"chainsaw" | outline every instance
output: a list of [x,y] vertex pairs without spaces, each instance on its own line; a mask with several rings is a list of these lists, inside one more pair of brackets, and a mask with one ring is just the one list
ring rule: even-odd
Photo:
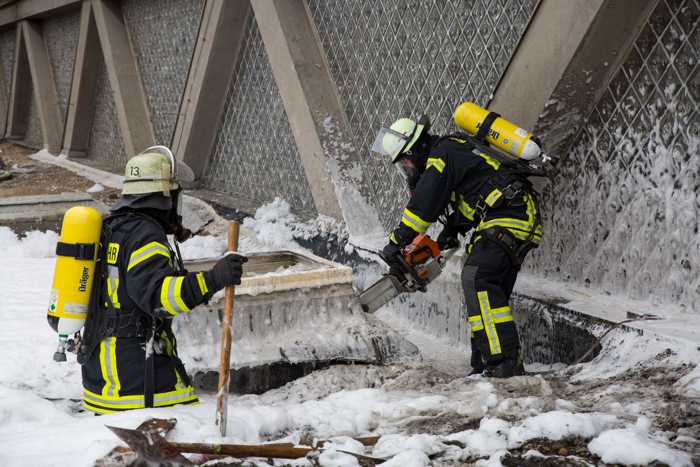
[[428,284],[440,275],[450,257],[456,252],[457,248],[442,252],[437,243],[424,233],[416,237],[411,244],[404,247],[399,258],[400,274],[387,274],[359,294],[359,301],[363,310],[368,313],[373,313],[394,298],[403,293],[413,293],[417,291],[425,292]]

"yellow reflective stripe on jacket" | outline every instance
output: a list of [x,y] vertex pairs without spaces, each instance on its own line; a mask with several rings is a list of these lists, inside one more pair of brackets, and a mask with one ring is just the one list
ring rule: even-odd
[[427,230],[431,223],[425,221],[418,216],[413,213],[407,208],[403,212],[402,223],[418,233],[423,233]]
[[105,383],[102,390],[102,396],[107,397],[118,397],[121,386],[117,370],[116,355],[116,337],[107,337],[100,342],[100,352],[99,357],[102,376]]
[[180,313],[190,311],[190,309],[184,302],[181,295],[182,289],[182,285],[184,281],[184,276],[175,277],[173,276],[166,276],[161,287],[161,304],[168,312],[174,316],[176,316]]
[[445,167],[445,163],[442,159],[438,158],[429,158],[427,159],[426,168],[426,172],[430,167],[434,167],[438,172],[442,173]]
[[[85,408],[94,412],[103,413],[110,413],[123,410],[144,408],[145,404],[143,395],[139,395],[112,397],[101,396],[83,388],[83,404]],[[154,394],[154,407],[161,407],[173,405],[181,403],[192,402],[199,400],[192,386],[187,386],[172,391]]]
[[198,272],[196,275],[197,281],[200,291],[203,296],[208,292],[208,288],[204,277],[203,272]]
[[502,195],[502,192],[497,188],[496,188],[488,194],[486,198],[485,197],[485,202],[488,206],[493,207],[495,203],[499,200]]
[[475,209],[470,206],[464,199],[460,194],[460,199],[459,203],[458,208],[461,214],[465,217],[470,220],[474,220],[475,213]]
[[131,254],[128,266],[127,271],[150,258],[156,255],[161,255],[166,256],[170,261],[170,250],[166,246],[161,243],[153,241],[136,250]]
[[397,242],[394,232],[392,232],[389,236],[389,241],[390,241],[395,244],[398,244],[398,240]]
[[109,299],[112,302],[112,306],[116,309],[121,309],[120,303],[118,298],[119,278],[119,272],[116,266],[109,265],[108,269],[107,290]]
[[496,355],[501,353],[501,346],[496,324],[513,321],[510,307],[506,306],[492,309],[489,300],[487,291],[481,291],[477,293],[479,303],[482,321],[489,345],[491,355]]
[[500,168],[501,162],[495,159],[484,153],[479,153],[478,156],[485,160],[487,164],[491,166],[493,169],[497,170]]

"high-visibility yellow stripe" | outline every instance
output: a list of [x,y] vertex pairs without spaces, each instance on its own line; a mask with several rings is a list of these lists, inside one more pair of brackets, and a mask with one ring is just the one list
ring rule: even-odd
[[489,300],[487,291],[479,291],[477,294],[481,312],[481,316],[484,324],[484,327],[489,345],[491,355],[497,355],[501,353],[501,348],[500,341],[496,327],[492,320]]
[[469,316],[468,321],[469,321],[471,333],[471,334],[473,338],[474,332],[480,331],[484,329],[483,322],[481,318],[482,317],[477,315],[475,316]]
[[197,280],[200,291],[202,295],[206,295],[207,291],[208,293],[208,288],[204,277],[203,272],[198,272],[196,275]]
[[491,157],[484,153],[479,153],[478,156],[485,160],[486,163],[491,166],[494,170],[498,170],[500,168],[501,162]]
[[488,194],[485,200],[485,202],[488,206],[493,207],[494,205],[502,195],[502,192],[497,188],[496,188]]
[[163,244],[154,241],[149,243],[135,251],[131,254],[127,270],[128,271],[139,264],[156,255],[161,255],[166,256],[170,261],[170,250]]
[[434,167],[438,172],[442,173],[445,167],[445,163],[442,159],[438,158],[428,158],[426,164],[426,172],[430,167]]
[[[102,397],[84,388],[83,393],[83,406],[88,410],[99,413],[112,413],[123,410],[144,408],[144,395],[128,396],[124,396],[116,398]],[[154,407],[160,407],[173,405],[181,403],[198,401],[198,398],[192,386],[180,387],[182,388],[167,392],[154,394]]]
[[121,386],[117,371],[116,354],[116,337],[107,337],[100,342],[100,364],[102,376],[105,383],[102,390],[102,397],[118,397]]
[[428,228],[431,224],[422,219],[407,208],[403,212],[402,223],[406,225],[415,231],[419,233],[424,233]]
[[461,214],[465,217],[470,220],[474,220],[475,213],[475,209],[470,206],[464,199],[460,194],[460,202],[458,208]]
[[161,304],[168,312],[174,316],[176,316],[181,313],[190,311],[190,309],[183,300],[181,295],[182,289],[182,285],[184,281],[184,276],[176,277],[170,276],[166,276],[161,287]]
[[191,310],[185,303],[182,298],[182,287],[184,280],[184,276],[180,276],[175,281],[175,285],[174,298],[177,305],[181,313],[182,312],[187,312]]

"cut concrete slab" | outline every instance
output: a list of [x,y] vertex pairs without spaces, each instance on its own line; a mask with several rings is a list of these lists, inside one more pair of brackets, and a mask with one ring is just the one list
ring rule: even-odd
[[[405,357],[419,358],[418,348],[380,321],[363,313],[357,304],[351,268],[309,254],[287,251],[250,253],[241,285],[237,287],[234,301],[231,392],[261,392],[281,385],[331,363],[380,363]],[[215,370],[218,366],[223,301],[221,292],[202,310],[195,311],[174,322],[180,348],[189,370],[194,372],[196,385],[204,389],[216,389]],[[188,271],[206,270],[212,266],[216,259],[185,262]]]

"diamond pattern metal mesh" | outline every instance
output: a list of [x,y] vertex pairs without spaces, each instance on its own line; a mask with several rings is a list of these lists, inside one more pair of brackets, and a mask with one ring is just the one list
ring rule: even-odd
[[4,136],[5,126],[9,103],[9,98],[11,90],[12,78],[12,72],[14,60],[15,42],[16,33],[13,27],[0,31],[0,123],[0,137]]
[[79,33],[81,15],[80,9],[60,15],[50,17],[43,22],[43,34],[53,72],[61,118],[65,119],[71,87],[71,83]]
[[142,81],[147,98],[152,123],[157,144],[170,145],[175,126],[181,98],[185,85],[197,37],[204,0],[127,0],[122,3],[122,9],[131,38]]
[[121,172],[126,163],[127,159],[119,126],[116,108],[112,91],[103,57],[100,54],[100,67],[96,77],[97,83],[96,87],[95,110],[90,136],[89,146],[87,152],[87,157],[105,167],[117,172]]
[[544,200],[549,236],[533,256],[530,267],[539,273],[601,287],[636,298],[657,297],[698,310],[700,302],[700,235],[700,71],[700,2],[696,0],[660,1],[626,58],[593,110],[569,154],[561,163],[561,170]]
[[246,26],[245,39],[241,49],[241,54],[228,91],[222,119],[209,165],[204,178],[204,185],[213,190],[226,193],[257,206],[271,201],[278,196],[286,200],[296,213],[306,216],[316,216],[316,210],[286,114],[256,22],[252,18]]
[[405,203],[406,192],[401,178],[386,160],[380,160],[369,152],[369,148],[379,128],[402,116],[416,116],[422,112],[430,115],[436,133],[453,130],[451,119],[454,109],[461,101],[470,100],[483,106],[487,105],[535,9],[537,0],[428,0],[419,2],[406,0],[309,0],[309,5],[350,123],[354,147],[362,148],[360,153],[366,186],[359,187],[363,194],[378,211],[386,230],[395,227],[399,211]]

